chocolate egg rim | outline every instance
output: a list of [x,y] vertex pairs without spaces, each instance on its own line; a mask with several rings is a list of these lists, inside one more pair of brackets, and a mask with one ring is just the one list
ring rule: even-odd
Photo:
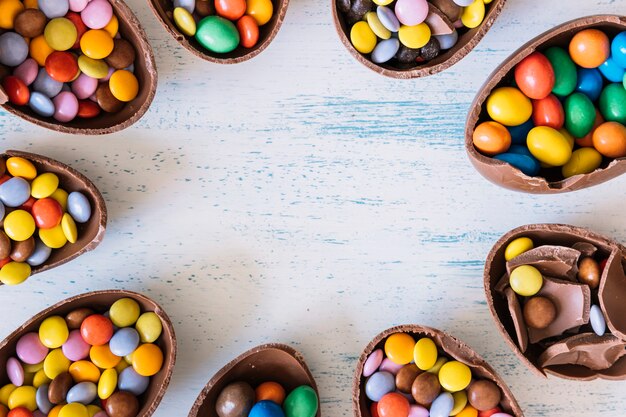
[[[38,168],[43,167],[48,168],[44,172],[51,172],[56,174],[63,173],[83,186],[80,190],[75,190],[87,195],[93,205],[92,210],[92,216],[86,224],[85,229],[97,228],[93,237],[79,248],[72,248],[72,245],[76,245],[78,241],[73,244],[67,243],[64,247],[57,249],[53,249],[53,253],[65,250],[70,252],[70,254],[48,263],[49,259],[41,265],[32,267],[31,272],[31,276],[48,270],[64,264],[71,261],[85,253],[95,249],[101,242],[105,234],[108,215],[106,204],[102,195],[93,182],[84,175],[75,169],[59,161],[49,157],[37,154],[22,151],[12,150],[6,150],[0,157],[21,157],[30,161]],[[59,188],[64,188],[65,184],[60,182]],[[81,236],[79,233],[79,241]]]
[[[474,349],[460,340],[439,329],[415,324],[406,324],[392,327],[385,330],[374,337],[364,349],[358,358],[353,378],[352,397],[354,417],[371,417],[369,413],[362,413],[362,402],[366,400],[362,387],[364,380],[362,375],[364,365],[370,354],[377,348],[381,348],[386,338],[395,333],[406,333],[430,338],[434,341],[437,348],[453,359],[463,363],[471,368],[472,372],[478,371],[480,376],[493,382],[500,388],[502,395],[501,403],[506,401],[510,407],[514,417],[524,417],[523,412],[511,390],[502,378]],[[473,357],[468,357],[467,353],[473,354]]]
[[[200,46],[196,46],[189,38],[194,38],[183,34],[176,26],[172,19],[168,18],[166,10],[161,5],[159,0],[147,0],[150,8],[161,24],[172,37],[181,45],[195,56],[209,62],[220,64],[238,64],[249,60],[255,57],[265,50],[273,41],[282,27],[289,3],[289,0],[276,0],[279,6],[274,8],[274,12],[271,19],[265,26],[269,25],[269,32],[266,38],[259,42],[251,48],[244,48],[240,45],[233,51],[226,54],[222,57],[218,54],[213,53]],[[260,31],[264,26],[259,26]]]
[[493,0],[489,5],[489,10],[485,13],[485,17],[478,27],[467,31],[476,31],[461,44],[461,39],[468,34],[459,35],[459,39],[454,46],[434,59],[411,68],[403,69],[395,69],[390,67],[386,67],[385,64],[376,64],[355,49],[349,38],[349,29],[346,24],[344,29],[345,19],[341,16],[342,12],[338,10],[337,4],[337,0],[331,0],[331,6],[334,25],[341,42],[354,58],[363,65],[371,70],[387,77],[399,79],[409,79],[425,77],[442,72],[459,62],[471,52],[478,44],[490,29],[500,14],[507,0]]
[[[320,398],[316,382],[302,354],[289,345],[278,343],[267,343],[252,348],[242,353],[230,361],[216,372],[200,392],[189,412],[188,417],[201,417],[200,412],[208,398],[209,393],[211,393],[222,380],[226,378],[236,366],[242,363],[251,357],[262,352],[274,350],[280,351],[282,354],[286,354],[296,361],[299,367],[306,376],[308,384],[316,393],[318,397],[318,402]],[[315,417],[321,417],[321,409],[318,404],[318,410]]]
[[[585,240],[591,240],[622,253],[622,259],[626,262],[626,247],[614,240],[596,233],[589,229],[565,224],[547,223],[539,223],[520,226],[511,230],[502,236],[496,241],[486,257],[483,275],[483,283],[487,304],[493,320],[499,332],[509,347],[522,363],[536,375],[545,378],[550,374],[564,379],[582,381],[589,381],[597,379],[614,380],[625,380],[626,376],[617,377],[591,370],[583,372],[586,375],[574,376],[570,373],[566,373],[554,368],[540,368],[531,361],[519,348],[514,338],[515,332],[514,328],[509,332],[500,318],[494,303],[495,285],[502,277],[495,277],[491,279],[493,264],[499,251],[503,254],[506,245],[515,239],[521,237],[527,237],[529,233],[541,233],[548,234],[557,233],[567,235]],[[578,365],[567,365],[574,367],[578,370],[584,371],[583,367]]]
[[[465,131],[465,149],[471,163],[480,174],[490,181],[500,186],[517,191],[541,194],[550,194],[574,191],[602,183],[626,173],[626,157],[615,158],[605,167],[599,168],[588,174],[580,174],[557,181],[550,181],[540,176],[528,176],[518,169],[507,163],[482,154],[473,146],[473,133],[483,113],[483,106],[492,91],[499,86],[505,78],[511,74],[517,64],[533,52],[551,46],[552,41],[560,42],[556,38],[573,36],[573,32],[587,28],[609,25],[626,30],[626,17],[615,15],[605,14],[584,17],[571,20],[546,31],[530,40],[512,53],[495,68],[480,88],[471,104],[466,120]],[[487,175],[486,171],[490,169],[497,171]]]
[[[163,331],[161,335],[164,360],[162,369],[155,375],[150,377],[150,383],[146,392],[141,396],[145,396],[139,412],[136,417],[150,417],[158,407],[169,385],[176,359],[177,351],[177,343],[173,325],[169,317],[159,304],[147,296],[133,291],[116,289],[112,290],[99,290],[73,296],[63,300],[41,311],[29,319],[0,342],[0,353],[13,342],[16,344],[19,337],[31,331],[35,331],[31,327],[37,328],[46,317],[59,314],[63,315],[75,308],[86,307],[93,307],[93,303],[97,303],[103,298],[116,300],[110,302],[109,307],[115,301],[122,298],[132,298],[140,304],[150,306],[149,311],[158,315],[163,327]],[[153,387],[154,379],[158,376],[162,379],[159,387]],[[7,357],[15,356],[14,349]],[[149,396],[154,396],[148,405]]]
[[[131,33],[137,38],[132,43],[135,48],[136,54],[135,63],[141,61],[146,70],[140,70],[141,66],[135,65],[135,74],[139,80],[140,87],[138,96],[130,102],[126,103],[120,112],[114,113],[107,113],[103,111],[96,119],[103,120],[114,118],[119,114],[128,113],[128,116],[107,126],[99,127],[90,127],[93,123],[94,119],[81,119],[77,117],[70,122],[60,122],[53,118],[40,116],[33,112],[28,106],[17,106],[7,101],[8,97],[0,85],[0,106],[6,111],[27,121],[47,129],[63,133],[81,135],[102,135],[114,133],[125,129],[134,124],[144,116],[151,104],[156,94],[158,79],[157,69],[154,54],[146,33],[137,17],[123,0],[108,0],[118,18],[119,24],[119,33]],[[72,126],[78,120],[86,127]],[[128,36],[123,37],[128,40]]]

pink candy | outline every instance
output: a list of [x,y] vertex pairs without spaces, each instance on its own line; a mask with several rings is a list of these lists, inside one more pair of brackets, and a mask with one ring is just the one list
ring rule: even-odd
[[36,61],[32,58],[28,58],[21,64],[14,69],[13,74],[22,80],[27,86],[33,83],[38,74],[39,67]]
[[98,80],[94,78],[90,77],[83,73],[81,73],[78,78],[74,81],[72,83],[71,89],[78,99],[87,99],[96,92],[98,85]]
[[395,363],[390,360],[389,358],[385,358],[382,362],[380,366],[379,371],[385,371],[390,373],[394,375],[396,375],[403,366]]
[[409,414],[408,417],[429,417],[429,410],[426,408],[422,406],[414,404],[410,406]]
[[67,341],[62,345],[62,352],[69,360],[74,361],[78,361],[84,359],[88,357],[91,346],[84,341],[81,335],[79,330],[72,330],[69,334]]
[[53,117],[57,120],[61,122],[68,122],[72,120],[77,116],[78,112],[78,101],[76,97],[73,93],[66,91],[61,91],[53,100],[55,111]]
[[6,372],[11,383],[16,386],[22,386],[24,383],[24,371],[22,366],[20,362],[16,358],[12,357],[7,360],[6,366]]
[[16,354],[20,360],[27,364],[37,364],[43,361],[48,353],[48,348],[41,343],[38,333],[31,332],[24,335],[18,340],[16,347]]
[[93,0],[81,11],[81,19],[86,26],[91,29],[102,29],[109,23],[113,15],[112,5],[106,0]]
[[367,359],[364,364],[363,371],[363,377],[370,377],[373,373],[377,371],[383,359],[383,352],[380,348],[371,353]]
[[89,0],[69,0],[69,6],[70,10],[78,13],[82,12],[89,2]]
[[395,12],[396,16],[401,23],[407,26],[414,26],[424,22],[429,12],[428,2],[425,0],[397,0],[395,7]]

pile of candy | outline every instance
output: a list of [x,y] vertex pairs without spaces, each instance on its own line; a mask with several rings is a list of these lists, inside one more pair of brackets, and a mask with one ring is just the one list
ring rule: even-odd
[[215,0],[215,3],[211,0],[173,0],[173,20],[178,29],[184,34],[194,38],[200,45],[209,51],[220,54],[232,52],[240,45],[245,48],[253,48],[259,41],[259,27],[268,23],[273,16],[274,10],[272,0]]
[[485,379],[477,379],[470,368],[462,362],[451,360],[439,351],[434,341],[426,336],[416,341],[409,333],[394,333],[385,340],[384,349],[376,349],[369,356],[363,365],[364,388],[366,396],[371,402],[371,417],[446,417],[450,416],[465,417],[512,417],[500,409],[502,394],[499,387],[492,381]]
[[51,172],[38,173],[33,163],[21,157],[10,157],[5,160],[0,158],[0,219],[2,223],[0,231],[0,281],[5,284],[12,285],[21,283],[31,275],[31,267],[41,265],[50,257],[52,250],[61,248],[68,243],[75,243],[79,237],[76,223],[87,223],[91,217],[91,206],[86,196],[80,192],[76,191],[69,193],[60,187],[58,176]]
[[263,382],[254,389],[246,382],[239,381],[231,383],[222,389],[216,401],[216,412],[219,417],[315,417],[318,410],[318,397],[314,389],[307,385],[302,385],[294,389],[287,396],[285,389],[277,382]]
[[[119,22],[108,0],[1,0],[0,4],[0,30],[6,30],[0,37],[0,78],[11,103],[20,106],[28,105],[33,112],[44,117],[52,117],[63,124],[78,118],[95,118],[103,111],[111,113],[118,112],[138,95],[139,83],[132,70],[136,54],[133,44],[121,38],[118,32]],[[13,69],[2,71],[2,65]]]
[[405,68],[415,67],[421,63],[432,60],[439,55],[441,51],[450,49],[458,42],[459,30],[477,28],[482,22],[486,13],[486,6],[491,0],[337,0],[338,11],[342,13],[349,28],[351,43],[357,51],[368,56],[376,64],[389,63],[392,67]]
[[101,315],[87,308],[75,309],[65,316],[50,316],[42,321],[37,332],[26,333],[17,341],[15,357],[8,358],[6,372],[11,383],[0,388],[0,415],[6,416],[8,407],[10,417],[28,417],[39,416],[60,417],[135,417],[140,409],[138,397],[147,390],[152,376],[159,372],[163,364],[163,353],[155,343],[162,333],[161,319],[153,312],[141,312],[139,304],[131,298],[122,298],[113,303],[108,311]]
[[626,32],[620,33],[611,40],[605,33],[597,29],[585,29],[575,34],[570,41],[568,50],[555,46],[531,54],[518,63],[514,70],[514,83],[494,89],[486,101],[486,110],[491,120],[480,123],[474,130],[473,143],[476,149],[483,154],[508,163],[529,176],[542,176],[551,180],[558,180],[592,172],[611,159],[626,157],[626,89],[624,83],[626,64]]
[[[536,247],[532,239],[525,237],[519,237],[508,244],[504,253],[507,271],[495,288],[507,302],[516,333],[518,346],[522,352],[532,350],[537,366],[541,368],[558,365],[580,365],[595,370],[609,369],[620,357],[626,354],[626,343],[607,332],[607,320],[598,302],[598,292],[609,257],[605,252],[589,242],[577,242],[570,246],[547,244]],[[614,261],[621,264],[621,256],[616,256]]]

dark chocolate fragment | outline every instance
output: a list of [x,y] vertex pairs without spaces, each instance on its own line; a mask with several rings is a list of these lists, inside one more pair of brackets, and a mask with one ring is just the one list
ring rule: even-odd
[[427,61],[431,60],[435,58],[439,55],[440,51],[440,46],[439,42],[435,37],[431,37],[426,45],[423,46],[420,51],[420,57]]
[[545,276],[557,277],[560,279],[566,279],[575,282],[578,270],[577,262],[580,256],[580,252],[574,249],[564,246],[544,245],[532,249],[514,258],[507,262],[507,270],[510,275],[512,270],[521,265],[530,265],[536,268]]
[[400,62],[404,64],[416,64],[417,60],[420,55],[420,49],[415,49],[407,47],[400,43],[400,47],[394,57],[396,59]]
[[626,342],[619,339],[612,335],[599,336],[594,333],[585,333],[572,336],[550,346],[540,355],[537,361],[538,366],[545,367],[568,364],[580,365],[593,370],[602,370],[610,368],[617,360],[626,354]]
[[460,19],[463,11],[463,8],[455,3],[453,0],[430,0],[430,6],[436,8],[442,12],[452,23]]

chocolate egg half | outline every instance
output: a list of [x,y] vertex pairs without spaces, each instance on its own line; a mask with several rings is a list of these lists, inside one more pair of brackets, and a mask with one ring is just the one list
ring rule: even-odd
[[434,342],[438,349],[453,359],[463,363],[471,369],[473,375],[494,382],[500,389],[502,394],[500,404],[504,411],[516,417],[523,417],[523,412],[512,393],[504,381],[472,348],[461,341],[437,329],[418,325],[400,325],[386,330],[375,336],[362,352],[357,363],[353,383],[352,398],[355,417],[373,417],[368,406],[365,391],[366,378],[363,377],[364,364],[371,353],[377,349],[383,349],[386,339],[391,335],[397,333],[407,333],[416,339],[426,337],[430,338]]
[[[531,224],[513,229],[498,240],[487,256],[484,271],[484,286],[488,305],[498,329],[511,349],[529,369],[542,376],[552,374],[566,379],[589,380],[599,378],[615,380],[626,379],[626,318],[623,301],[626,297],[626,248],[618,242],[583,228],[559,224]],[[517,266],[522,264],[535,266],[544,275],[544,284],[538,295],[547,296],[556,302],[556,320],[545,329],[531,329],[526,326],[520,308],[521,302],[512,291],[503,291],[508,273]],[[580,260],[590,256],[599,257],[606,260],[596,295],[580,278],[579,271]],[[536,247],[506,262],[504,252],[509,243],[520,237],[530,238]],[[603,336],[597,336],[590,324],[590,305],[598,303],[608,327]]]
[[[317,392],[317,387],[313,377],[301,354],[288,345],[273,343],[256,347],[238,356],[217,372],[206,385],[197,398],[187,417],[217,417],[216,406],[219,397],[225,387],[232,383],[239,382],[245,382],[254,387],[264,382],[271,381],[279,383],[287,393],[302,385],[309,385]],[[316,417],[320,417],[321,413],[318,408]]]
[[100,192],[92,182],[82,174],[69,166],[48,157],[31,153],[13,150],[9,150],[0,155],[1,158],[22,157],[32,162],[40,173],[49,172],[56,174],[59,178],[59,186],[68,192],[79,191],[87,197],[92,209],[92,215],[87,223],[78,223],[78,240],[72,244],[68,243],[61,248],[53,250],[48,260],[41,265],[32,268],[31,275],[56,267],[70,261],[88,251],[95,249],[104,237],[107,221],[107,210],[105,202]]
[[608,35],[613,36],[622,31],[626,30],[626,19],[615,15],[599,15],[577,19],[556,27],[538,36],[521,47],[511,55],[487,77],[487,81],[481,88],[470,107],[465,130],[465,147],[470,160],[478,172],[491,182],[506,188],[527,193],[546,194],[569,192],[599,184],[626,173],[626,158],[618,158],[605,163],[599,168],[588,174],[576,175],[566,179],[553,179],[536,176],[529,176],[505,162],[484,155],[477,151],[473,144],[473,135],[475,127],[480,123],[489,119],[484,104],[494,89],[504,85],[511,85],[514,70],[517,64],[534,52],[543,50],[552,46],[568,47],[570,41],[574,34],[582,30],[592,28],[600,29]]

